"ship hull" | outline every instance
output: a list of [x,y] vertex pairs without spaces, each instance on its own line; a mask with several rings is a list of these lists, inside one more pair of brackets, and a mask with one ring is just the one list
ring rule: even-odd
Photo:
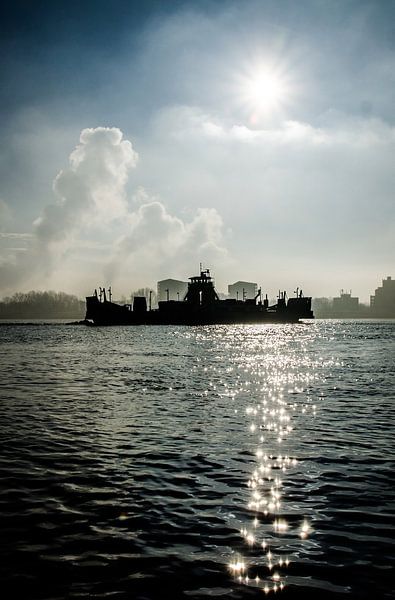
[[188,290],[183,300],[175,300],[160,301],[156,310],[147,310],[147,302],[145,296],[134,296],[132,305],[120,305],[107,300],[105,290],[100,288],[99,297],[96,291],[94,295],[86,298],[86,321],[95,325],[184,325],[188,326],[205,325],[232,324],[287,323],[296,323],[302,319],[309,319],[314,317],[311,308],[311,299],[297,292],[296,298],[291,298],[287,300],[285,292],[279,294],[277,302],[274,306],[269,306],[267,298],[262,302],[260,289],[254,299],[245,299],[241,301],[232,298],[221,300],[215,290],[213,280],[208,270],[201,271],[200,275],[189,278]]
[[105,326],[116,325],[126,325],[130,326],[145,325],[183,325],[187,326],[208,325],[237,324],[282,323],[296,323],[303,319],[310,319],[314,318],[311,310],[296,311],[285,308],[280,311],[268,310],[258,306],[230,310],[226,307],[221,307],[221,301],[215,306],[192,309],[178,302],[179,306],[173,306],[171,310],[148,310],[144,312],[135,312],[126,307],[110,302],[88,302],[92,297],[87,300],[87,307],[86,320],[92,324]]

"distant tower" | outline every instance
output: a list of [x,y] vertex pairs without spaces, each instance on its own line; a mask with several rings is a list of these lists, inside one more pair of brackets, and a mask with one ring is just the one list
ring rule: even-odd
[[377,288],[374,295],[370,299],[370,304],[372,316],[384,318],[395,318],[395,281],[389,276],[384,280],[382,280],[382,286]]

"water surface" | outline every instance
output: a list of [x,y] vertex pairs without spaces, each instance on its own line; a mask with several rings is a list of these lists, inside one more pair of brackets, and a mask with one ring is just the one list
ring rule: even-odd
[[395,321],[317,321],[298,325],[88,328],[59,324],[0,325],[1,426],[1,579],[24,598],[125,598],[141,600],[220,597],[237,600],[280,594],[284,598],[393,598],[394,446],[393,428]]

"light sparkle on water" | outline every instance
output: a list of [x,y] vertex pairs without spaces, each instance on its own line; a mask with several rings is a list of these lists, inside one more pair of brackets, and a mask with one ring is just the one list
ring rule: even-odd
[[[280,334],[277,338],[278,347],[266,348],[256,361],[239,356],[235,362],[237,367],[246,377],[246,381],[237,378],[238,393],[233,396],[239,414],[244,413],[247,419],[247,434],[256,445],[254,452],[255,461],[246,485],[250,492],[247,510],[253,513],[251,524],[240,529],[248,554],[253,553],[251,561],[243,557],[243,578],[236,569],[232,569],[242,584],[251,585],[252,580],[266,594],[283,591],[291,559],[286,551],[288,544],[295,545],[295,539],[306,540],[312,533],[310,522],[303,513],[297,521],[294,515],[291,522],[285,516],[287,509],[287,498],[283,485],[296,469],[300,468],[298,459],[288,450],[296,445],[291,436],[297,432],[297,418],[312,419],[316,416],[316,405],[312,404],[308,392],[309,384],[315,380],[318,363],[309,363],[302,345],[299,353],[285,355],[281,350],[283,342]],[[254,557],[256,546],[264,552],[264,564]],[[237,396],[247,394],[250,398],[244,410]]]

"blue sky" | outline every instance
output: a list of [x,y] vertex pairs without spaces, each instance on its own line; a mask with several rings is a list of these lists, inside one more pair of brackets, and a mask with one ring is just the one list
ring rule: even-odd
[[120,295],[165,277],[185,278],[194,273],[200,262],[213,269],[219,289],[238,279],[256,281],[273,295],[279,287],[292,291],[298,285],[313,296],[336,295],[340,288],[351,289],[365,301],[383,277],[394,274],[394,143],[395,3],[390,1],[270,1],[140,2],[88,0],[82,3],[49,1],[2,3],[1,67],[0,234],[0,296],[18,290],[55,288],[84,295],[94,286],[112,284]]

